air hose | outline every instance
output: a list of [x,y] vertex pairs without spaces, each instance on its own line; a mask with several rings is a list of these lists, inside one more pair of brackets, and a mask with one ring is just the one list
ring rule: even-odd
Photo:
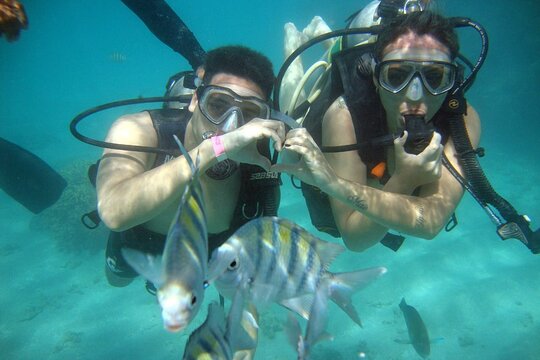
[[[497,227],[497,233],[504,240],[512,238],[520,240],[535,254],[540,253],[540,229],[533,232],[530,228],[530,221],[526,215],[520,215],[512,205],[494,190],[481,167],[477,157],[483,151],[473,149],[464,122],[463,115],[466,104],[462,96],[459,94],[450,96],[445,103],[445,110],[448,114],[447,120],[458,158],[464,172],[465,179],[454,169],[449,162],[445,160],[445,165],[452,173],[475,198],[486,211]],[[493,206],[507,223],[502,222],[488,206]]]

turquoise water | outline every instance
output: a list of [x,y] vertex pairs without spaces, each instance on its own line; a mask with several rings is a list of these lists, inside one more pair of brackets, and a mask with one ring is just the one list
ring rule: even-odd
[[[204,319],[203,311],[188,332],[171,335],[162,329],[160,312],[154,298],[145,292],[142,280],[120,290],[107,285],[103,272],[106,229],[87,230],[78,222],[81,214],[93,208],[95,199],[86,178],[86,167],[100,156],[100,150],[75,141],[68,132],[69,120],[84,109],[106,102],[132,97],[161,95],[169,74],[188,68],[187,62],[159,42],[120,1],[24,1],[31,26],[16,43],[0,42],[0,135],[40,155],[71,182],[60,202],[36,217],[0,191],[0,271],[2,278],[0,296],[0,355],[1,359],[179,359],[189,332]],[[450,233],[441,233],[433,242],[409,238],[397,254],[379,245],[361,254],[345,252],[332,266],[332,272],[381,265],[388,267],[388,274],[354,297],[364,326],[360,329],[332,303],[328,330],[336,339],[322,343],[315,348],[314,359],[357,359],[362,352],[367,359],[419,359],[411,346],[401,343],[407,336],[405,324],[398,305],[402,297],[419,310],[434,341],[430,359],[536,359],[540,351],[540,259],[515,240],[500,242],[489,219],[467,194],[456,212],[461,224]],[[482,144],[488,153],[481,163],[497,191],[511,201],[514,206],[531,217],[535,228],[540,227],[540,201],[537,137],[540,127],[535,111],[540,87],[540,40],[537,22],[540,8],[536,1],[458,1],[441,2],[446,14],[468,16],[484,24],[491,38],[488,60],[467,98],[480,114],[483,124]],[[341,1],[339,5],[315,1],[276,1],[262,4],[246,1],[209,1],[201,3],[169,1],[207,49],[238,42],[267,53],[278,69],[282,61],[282,26],[290,20],[302,29],[314,15],[322,15],[333,28],[340,28],[345,18],[368,1]],[[296,356],[287,343],[281,327],[286,312],[274,306],[262,311],[258,359],[292,359]],[[300,192],[292,188],[286,176],[280,213],[313,231]],[[95,117],[85,130],[101,138],[115,117],[135,110],[124,107]],[[463,33],[463,48],[472,55],[478,50],[475,33]],[[207,301],[217,299],[216,291],[210,288]],[[321,233],[322,238],[335,241]]]

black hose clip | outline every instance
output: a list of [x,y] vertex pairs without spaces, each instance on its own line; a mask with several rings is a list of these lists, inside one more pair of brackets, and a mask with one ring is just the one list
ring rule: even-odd
[[101,219],[97,210],[94,210],[89,212],[82,215],[81,217],[81,221],[84,226],[89,229],[96,229],[99,225],[101,221]]
[[463,158],[467,155],[472,154],[474,154],[479,157],[484,157],[485,155],[485,150],[483,147],[479,147],[476,149],[471,149],[461,152],[457,153],[457,156],[461,158]]

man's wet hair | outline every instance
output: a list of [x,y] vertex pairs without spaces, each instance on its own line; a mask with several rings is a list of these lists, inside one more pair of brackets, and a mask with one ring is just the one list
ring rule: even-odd
[[415,12],[406,15],[398,16],[385,26],[383,30],[378,36],[374,51],[376,59],[380,61],[382,59],[384,49],[402,35],[412,32],[418,35],[430,35],[447,47],[450,53],[450,57],[453,61],[459,53],[459,44],[457,35],[451,22],[446,18],[432,11],[426,10],[427,11]]
[[265,100],[269,100],[275,80],[271,61],[264,55],[252,49],[242,46],[236,45],[234,46],[228,46],[220,47],[208,52],[204,65],[205,70],[203,80],[204,84],[209,84],[213,77],[219,73],[225,73],[244,78],[249,79],[260,87],[264,94]]

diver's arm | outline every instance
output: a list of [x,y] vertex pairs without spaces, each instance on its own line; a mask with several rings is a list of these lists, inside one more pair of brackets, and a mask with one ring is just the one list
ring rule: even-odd
[[[351,201],[357,201],[359,206],[363,206],[361,198],[355,198],[351,195],[350,201],[344,202],[330,196],[330,201],[334,217],[344,241],[348,248],[357,251],[361,251],[378,243],[388,232],[389,227],[382,224],[355,210],[347,203]],[[344,101],[338,98],[328,110],[323,120],[323,145],[332,146],[355,144],[357,140],[351,116]],[[336,153],[326,153],[325,156],[329,163],[335,171],[337,176],[350,182],[362,185],[369,189],[376,190],[366,185],[368,177],[366,166],[356,150]],[[397,177],[393,177],[382,187],[382,192],[410,195],[414,190],[413,186],[401,181]]]
[[[156,216],[172,204],[178,202],[191,176],[191,170],[185,158],[181,156],[151,170],[156,155],[148,153],[106,149],[101,159],[97,179],[98,210],[101,218],[110,230],[121,231],[146,222]],[[148,113],[143,112],[122,117],[115,122],[108,133],[106,141],[116,143],[156,147],[158,143],[157,136]],[[199,156],[199,165],[202,173],[216,160],[210,140],[206,140],[189,152],[193,159]]]
[[[149,221],[173,204],[177,203],[191,177],[190,168],[185,158],[181,156],[152,169],[155,156],[148,153],[106,149],[102,157],[97,178],[98,210],[103,221],[111,230],[120,231]],[[240,162],[256,164],[265,168],[270,168],[270,161],[256,150],[257,139],[272,138],[278,151],[284,138],[284,123],[275,120],[255,119],[237,129],[221,136],[225,152],[230,159]],[[157,136],[150,117],[146,111],[138,114],[124,116],[116,121],[107,135],[107,142],[155,147],[158,145]],[[189,151],[193,160],[198,159],[199,173],[202,174],[217,161],[211,139],[206,139]],[[187,133],[191,131],[191,120],[186,130]]]
[[[398,173],[393,175],[382,190],[360,185],[354,176],[365,179],[365,169],[363,174],[355,170],[353,159],[341,158],[338,162],[330,160],[339,175],[334,182],[330,183],[326,191],[334,198],[331,202],[336,220],[346,245],[353,250],[361,251],[379,242],[389,228],[397,231],[418,237],[430,239],[436,236],[444,226],[462,198],[463,190],[461,186],[444,166],[440,171],[440,178],[420,187],[420,196],[409,196],[419,184],[426,180],[408,173],[405,177]],[[478,144],[480,133],[479,119],[474,109],[469,108],[466,122],[473,147]],[[461,172],[455,156],[455,150],[450,140],[443,149],[455,167]],[[417,166],[418,173],[423,170]]]
[[[317,186],[331,197],[331,203],[336,221],[345,243],[352,250],[361,251],[379,242],[389,228],[400,232],[429,239],[435,236],[445,224],[459,202],[463,193],[460,184],[447,173],[446,169],[442,170],[441,178],[429,186],[422,188],[421,197],[409,196],[425,179],[404,179],[401,174],[394,174],[383,189],[379,190],[366,185],[366,170],[357,154],[351,152],[329,155],[329,164],[304,128],[290,131],[284,144],[284,148],[302,155],[300,162],[293,165],[282,165],[277,168],[289,173],[310,184]],[[347,116],[333,118],[335,129],[341,129],[342,144],[351,140],[350,136],[354,133],[351,125],[347,127]],[[471,138],[473,145],[477,144],[478,135],[471,131]],[[324,145],[339,145],[340,143],[325,143],[323,138]],[[469,117],[474,117],[472,110]],[[323,134],[328,130],[323,127]]]
[[121,0],[128,7],[142,20],[155,36],[165,44],[188,60],[194,71],[203,64],[206,53],[205,52],[194,35],[187,26],[164,0]]

